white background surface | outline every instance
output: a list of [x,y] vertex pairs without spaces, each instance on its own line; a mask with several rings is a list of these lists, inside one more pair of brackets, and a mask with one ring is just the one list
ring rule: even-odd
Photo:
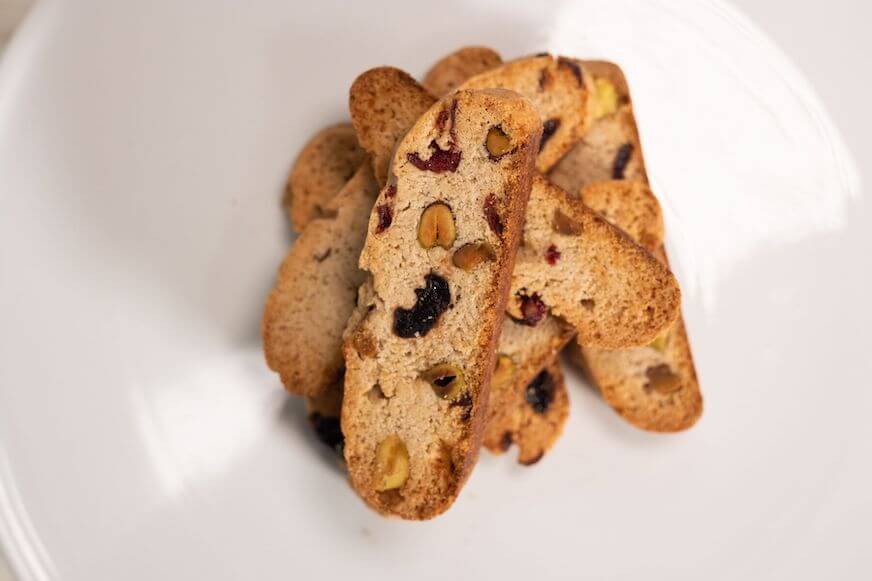
[[[868,137],[872,128],[867,108],[871,98],[866,72],[868,65],[865,61],[870,51],[867,29],[868,23],[868,11],[860,1],[833,0],[818,3],[792,2],[785,0],[771,0],[765,1],[743,0],[736,3],[761,25],[782,47],[815,86],[853,153],[865,177],[869,175],[870,148]],[[841,578],[859,578],[858,570],[850,568],[851,563],[834,564],[832,569],[840,571]],[[857,506],[859,516],[870,517],[868,504]],[[766,527],[765,519],[761,519],[756,526]],[[1,4],[10,0],[0,0],[0,8],[6,8]],[[868,458],[854,460],[868,463]],[[0,21],[0,31],[6,24]],[[840,386],[825,386],[834,390]],[[0,569],[0,581],[5,577]]]

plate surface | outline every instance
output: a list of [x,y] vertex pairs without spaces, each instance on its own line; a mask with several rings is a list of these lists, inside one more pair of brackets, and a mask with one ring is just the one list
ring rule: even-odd
[[[547,13],[534,3],[445,0],[437,3],[249,2],[142,2],[42,2],[0,62],[0,537],[22,580],[318,579],[513,578],[583,577],[613,579],[861,578],[868,571],[872,441],[868,307],[872,218],[853,163],[807,83],[775,47],[744,18],[720,2],[580,0],[555,3]],[[684,308],[707,406],[701,423],[685,435],[654,436],[629,428],[571,372],[572,416],[564,438],[534,469],[486,453],[453,510],[431,523],[406,523],[382,519],[365,508],[307,429],[301,403],[286,396],[262,361],[258,331],[262,303],[291,237],[277,200],[294,153],[314,130],[345,117],[347,87],[359,71],[389,63],[419,74],[444,52],[472,43],[493,45],[509,58],[542,50],[620,62],[632,85],[651,180],[665,208],[670,255],[684,290]]]

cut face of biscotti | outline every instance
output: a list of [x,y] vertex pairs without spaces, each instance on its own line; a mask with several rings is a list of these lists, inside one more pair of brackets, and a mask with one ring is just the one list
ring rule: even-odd
[[391,164],[391,174],[374,207],[359,265],[372,274],[361,290],[355,315],[349,321],[344,348],[346,367],[342,422],[345,439],[345,454],[352,486],[368,504],[380,512],[410,519],[426,519],[440,514],[452,504],[475,462],[483,433],[489,384],[515,253],[520,236],[538,142],[543,127],[529,102],[513,92],[488,90],[454,92],[423,114],[400,142]]
[[277,281],[266,303],[262,324],[262,333],[265,355],[269,367],[280,374],[284,386],[291,393],[308,396],[317,396],[340,379],[343,366],[341,351],[342,333],[354,306],[358,288],[365,278],[357,263],[365,238],[369,214],[378,191],[368,161],[364,161],[354,176],[334,199],[327,203],[325,215],[312,219],[291,248],[279,271]]
[[491,452],[499,454],[507,451],[514,444],[519,448],[518,460],[521,464],[530,465],[538,461],[560,436],[568,416],[568,397],[558,359],[559,352],[575,334],[573,329],[555,317],[547,317],[538,326],[530,327],[508,318],[504,322],[498,349],[496,368],[492,379],[488,419],[483,443]]
[[359,146],[354,129],[351,124],[344,123],[324,128],[310,139],[296,158],[288,180],[283,202],[295,230],[300,233],[312,218],[323,216],[328,211],[328,203],[352,177],[357,169],[366,157],[365,151]]
[[380,67],[364,72],[353,82],[349,95],[349,107],[354,128],[361,146],[371,155],[375,176],[380,185],[385,185],[387,178],[389,165],[394,149],[400,140],[424,112],[432,106],[436,99],[406,73],[393,67]]
[[502,64],[502,58],[497,52],[490,48],[481,46],[470,46],[461,48],[447,55],[435,63],[426,74],[422,82],[423,87],[431,94],[440,97],[456,89],[465,81],[471,77],[496,67]]
[[574,60],[562,57],[554,58],[548,54],[518,59],[470,78],[460,86],[465,89],[504,88],[518,92],[533,102],[543,122],[543,135],[537,160],[537,169],[545,173],[556,164],[585,133],[589,120],[588,102],[589,90],[582,67]]
[[[629,422],[642,429],[659,432],[672,432],[687,429],[695,423],[702,413],[703,403],[683,320],[679,317],[675,324],[661,332],[649,345],[630,349],[610,350],[587,346],[580,348],[581,363],[608,403]],[[645,184],[624,182],[608,182],[589,185],[581,190],[580,197],[588,205],[652,247],[656,257],[666,265],[667,259],[662,243],[662,230],[656,228],[663,223],[659,207]]]
[[652,253],[657,252],[663,244],[664,236],[664,228],[662,214],[659,203],[646,183],[637,181],[608,181],[591,184],[583,188],[579,197],[585,205],[597,212],[609,222],[619,227],[641,246]]
[[524,231],[524,241],[519,251],[512,279],[512,295],[509,300],[508,314],[529,325],[536,325],[549,311],[576,327],[581,343],[611,348],[642,345],[651,341],[677,318],[680,305],[680,290],[674,277],[668,268],[593,211],[540,176],[535,176]]
[[591,73],[593,87],[590,107],[592,120],[584,137],[554,166],[548,177],[556,184],[572,195],[576,195],[580,188],[588,184],[612,180],[622,180],[647,182],[640,141],[625,78],[619,67],[611,63],[599,61],[579,61],[587,72]]

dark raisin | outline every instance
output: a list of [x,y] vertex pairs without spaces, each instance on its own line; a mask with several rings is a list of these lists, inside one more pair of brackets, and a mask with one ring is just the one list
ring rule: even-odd
[[503,451],[507,451],[511,446],[513,442],[513,436],[510,431],[506,431],[502,436],[500,443],[500,447]]
[[584,86],[582,70],[578,63],[572,60],[562,57],[558,57],[558,67],[565,67],[569,69],[575,77],[580,87]]
[[504,230],[504,227],[498,210],[496,207],[497,201],[494,194],[489,194],[486,198],[484,204],[484,214],[488,224],[493,232],[499,236],[501,236]]
[[622,180],[625,176],[625,171],[634,151],[634,145],[631,143],[626,143],[619,148],[616,154],[613,166],[612,178],[616,180]]
[[552,244],[548,248],[545,256],[547,261],[549,265],[555,265],[561,257],[561,253],[556,246]]
[[451,147],[445,150],[441,149],[435,139],[429,146],[432,151],[430,158],[425,160],[420,157],[417,152],[412,152],[407,155],[407,159],[417,168],[426,171],[431,171],[435,173],[456,172],[462,157],[462,152]]
[[384,195],[385,199],[389,199],[388,200],[392,199],[396,196],[397,190],[397,186],[394,184],[390,184],[386,189]]
[[431,273],[425,276],[425,287],[415,289],[416,299],[415,305],[410,309],[399,307],[394,310],[394,317],[393,330],[396,335],[402,338],[424,337],[436,324],[441,314],[449,308],[451,298],[448,282],[443,278],[435,274]]
[[309,415],[309,420],[319,440],[326,445],[334,450],[341,456],[343,452],[344,442],[344,437],[341,430],[340,421],[337,417],[324,416],[316,412]]
[[386,204],[381,204],[377,206],[378,225],[377,223],[376,233],[382,233],[391,225],[393,216],[392,215],[392,208]]
[[517,299],[520,303],[521,319],[518,320],[519,323],[528,326],[536,326],[548,312],[548,308],[542,300],[539,294],[535,293],[528,295],[523,291],[519,291],[516,295]]
[[449,404],[450,407],[462,407],[461,420],[463,421],[467,421],[471,418],[472,408],[472,399],[469,392],[464,392],[461,396]]
[[532,408],[535,413],[544,414],[554,399],[555,393],[555,386],[552,376],[546,371],[541,371],[527,386],[525,392],[525,398],[527,402]]
[[558,129],[560,125],[560,120],[556,118],[546,120],[543,124],[543,129],[542,136],[540,141],[539,150],[541,151],[545,145],[550,139]]

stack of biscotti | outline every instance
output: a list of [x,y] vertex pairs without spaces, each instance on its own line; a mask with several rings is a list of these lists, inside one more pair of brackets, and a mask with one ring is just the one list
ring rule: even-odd
[[679,316],[680,290],[666,265],[570,192],[566,193],[542,175],[576,150],[600,119],[601,91],[580,62],[541,54],[506,63],[493,50],[470,46],[439,61],[425,77],[426,88],[401,71],[387,67],[367,71],[352,84],[349,98],[354,138],[347,125],[332,126],[313,138],[295,162],[285,200],[299,237],[282,266],[262,319],[266,359],[290,392],[306,396],[313,428],[326,443],[344,452],[353,489],[378,512],[414,519],[430,518],[449,508],[474,464],[480,443],[498,454],[517,444],[521,464],[535,464],[556,441],[568,416],[568,398],[557,354],[576,335],[587,348],[611,351],[655,343]]

